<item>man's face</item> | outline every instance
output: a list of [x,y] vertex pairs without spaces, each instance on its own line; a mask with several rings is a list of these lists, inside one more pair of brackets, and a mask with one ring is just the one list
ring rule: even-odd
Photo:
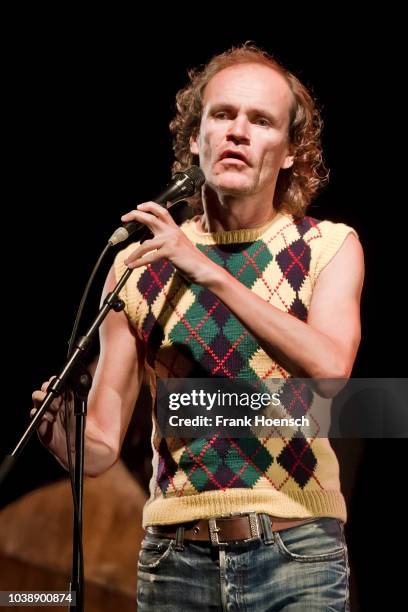
[[222,70],[211,79],[204,90],[202,115],[199,136],[190,143],[191,152],[199,157],[201,167],[206,177],[207,184],[220,194],[240,195],[264,193],[267,198],[272,196],[278,174],[281,168],[289,168],[293,163],[293,157],[289,153],[288,136],[289,112],[292,101],[292,95],[285,78],[269,67],[259,64],[240,64]]

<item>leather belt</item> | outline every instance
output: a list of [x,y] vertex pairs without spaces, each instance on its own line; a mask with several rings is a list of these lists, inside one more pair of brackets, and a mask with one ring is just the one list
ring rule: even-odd
[[[176,537],[177,532],[181,527],[185,540],[202,541],[209,541],[215,545],[229,544],[235,542],[248,542],[260,538],[262,531],[262,521],[260,521],[260,515],[254,512],[237,515],[229,515],[208,519],[203,519],[193,522],[168,525],[154,525],[147,527],[148,532],[153,534],[171,538]],[[316,519],[316,517],[305,519],[288,519],[271,517],[267,515],[262,515],[269,519],[272,531],[278,531],[307,523]]]

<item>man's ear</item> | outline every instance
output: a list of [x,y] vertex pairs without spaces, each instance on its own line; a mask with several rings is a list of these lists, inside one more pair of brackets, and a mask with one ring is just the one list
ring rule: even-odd
[[293,146],[289,146],[289,149],[282,163],[281,168],[283,169],[287,169],[293,166],[294,160],[294,155]]
[[194,155],[199,155],[199,149],[197,141],[198,137],[199,136],[191,136],[190,139],[190,152]]
[[287,169],[293,166],[294,159],[294,155],[287,155],[284,159],[284,160],[281,166],[282,169]]

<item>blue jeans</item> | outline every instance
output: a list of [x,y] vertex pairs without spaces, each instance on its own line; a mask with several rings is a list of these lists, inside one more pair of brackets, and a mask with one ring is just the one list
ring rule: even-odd
[[244,610],[250,612],[301,611],[314,612],[349,611],[349,591],[348,587],[349,571],[347,549],[342,521],[332,518],[319,518],[308,523],[276,532],[269,544],[264,538],[247,544],[228,546],[224,551],[205,542],[184,541],[184,551],[175,550],[175,540],[161,537],[147,532],[141,547],[138,566],[138,580],[137,599],[139,612],[149,611],[172,612],[177,611]]

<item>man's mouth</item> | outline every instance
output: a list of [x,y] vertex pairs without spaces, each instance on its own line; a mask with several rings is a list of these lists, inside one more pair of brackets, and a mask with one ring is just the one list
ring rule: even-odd
[[220,161],[226,160],[230,161],[233,160],[237,160],[242,162],[248,165],[250,165],[248,161],[248,160],[244,154],[237,151],[227,150],[220,155],[219,160]]

